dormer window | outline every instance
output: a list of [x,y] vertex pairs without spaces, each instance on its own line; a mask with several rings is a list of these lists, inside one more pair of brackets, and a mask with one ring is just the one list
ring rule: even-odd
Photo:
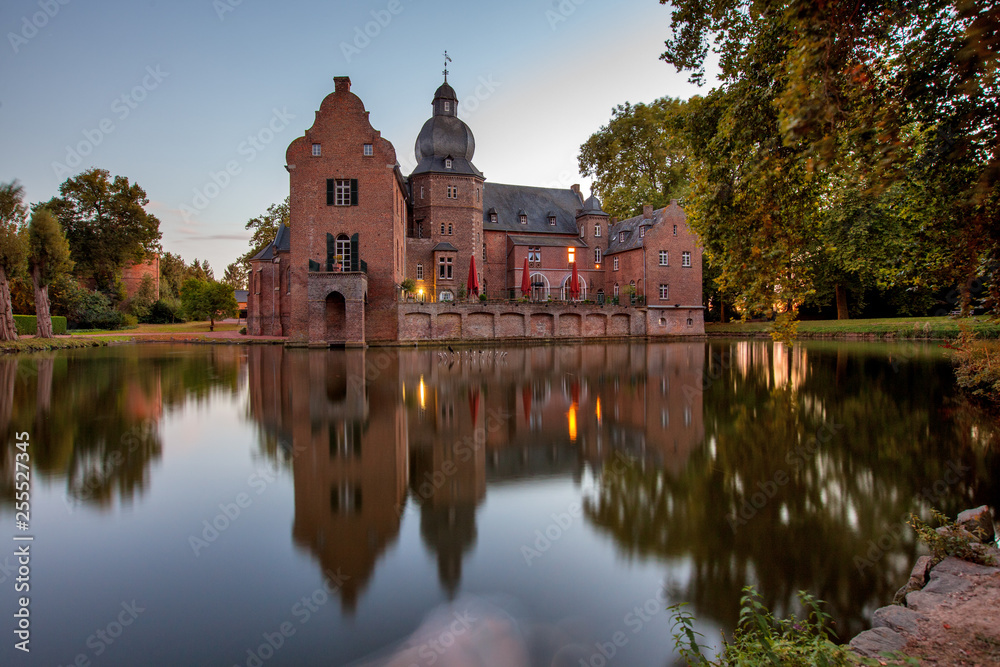
[[312,146],[312,156],[321,156],[321,144],[317,143],[313,143]]
[[445,168],[448,169],[452,169],[452,163],[453,163],[452,159],[448,158],[449,159],[445,159]]
[[555,226],[556,222],[556,216],[554,213],[550,212],[547,216],[547,220],[549,225],[551,226]]
[[620,231],[618,239],[619,243],[624,243],[627,236],[627,232],[623,231]]
[[363,145],[363,156],[373,156],[373,144],[367,143]]
[[527,224],[527,217],[526,213],[522,210],[520,210],[518,216],[520,224],[525,225]]
[[497,214],[495,213],[491,213],[490,216],[490,222],[494,224],[496,224],[498,220]]
[[644,226],[642,227],[640,227],[640,238],[644,238],[646,227]]

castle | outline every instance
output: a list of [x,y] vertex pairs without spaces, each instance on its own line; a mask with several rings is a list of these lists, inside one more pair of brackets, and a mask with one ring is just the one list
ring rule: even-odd
[[584,199],[579,187],[551,188],[492,183],[474,164],[475,141],[472,131],[458,116],[459,97],[446,80],[433,94],[433,113],[420,130],[414,148],[417,165],[408,177],[402,174],[393,145],[371,126],[365,107],[346,76],[335,77],[335,90],[323,100],[312,127],[288,146],[285,166],[290,175],[290,222],[251,262],[247,320],[249,334],[286,336],[290,343],[318,345],[488,338],[578,338],[704,334],[701,250],[676,200],[658,211],[647,205],[641,215],[619,222],[603,211],[596,195]]

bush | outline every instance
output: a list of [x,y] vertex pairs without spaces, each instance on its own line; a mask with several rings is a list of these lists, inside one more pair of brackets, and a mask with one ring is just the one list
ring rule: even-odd
[[956,377],[958,385],[975,396],[995,404],[1000,404],[1000,346],[992,342],[985,342],[977,340],[976,334],[964,329],[960,334],[955,345],[957,351],[955,355],[956,369]]
[[81,290],[71,307],[68,319],[74,329],[99,329],[114,330],[136,325],[135,317],[127,316],[112,307],[111,300],[102,292]]
[[[14,315],[15,325],[18,335],[35,335],[37,332],[37,318],[33,315]],[[59,316],[51,316],[53,334],[58,335],[66,334],[67,328],[67,318]]]
[[242,335],[247,335],[247,326],[246,328],[245,326],[240,328],[239,333]]
[[907,522],[917,534],[918,538],[928,546],[935,564],[950,555],[958,558],[983,565],[991,566],[996,565],[995,558],[982,544],[986,538],[981,529],[974,533],[968,531],[941,512],[932,508],[930,513],[941,526],[937,530],[912,513]]
[[162,298],[150,306],[149,313],[145,321],[148,323],[161,324],[177,323],[186,321],[181,303],[178,299],[168,298]]
[[127,301],[124,309],[127,314],[135,316],[139,322],[149,322],[149,318],[152,307],[154,303],[155,291],[155,286],[151,276],[147,274],[143,276],[140,286],[135,295]]

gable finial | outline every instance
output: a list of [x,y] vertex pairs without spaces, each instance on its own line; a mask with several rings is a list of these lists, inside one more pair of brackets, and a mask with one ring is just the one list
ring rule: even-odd
[[448,55],[445,49],[444,56],[445,60],[443,73],[444,77],[444,82],[447,83],[447,79],[448,71],[447,67],[449,62],[452,62],[452,59]]

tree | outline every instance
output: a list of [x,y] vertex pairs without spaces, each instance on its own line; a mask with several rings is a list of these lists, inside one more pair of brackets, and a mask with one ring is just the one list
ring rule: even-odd
[[[975,285],[981,285],[979,299],[996,314],[1000,314],[1000,233],[998,214],[1000,167],[1000,80],[996,75],[1000,13],[994,3],[978,0],[810,2],[806,0],[672,0],[672,35],[661,58],[679,69],[692,70],[692,80],[703,82],[705,61],[710,48],[718,54],[723,89],[774,109],[774,125],[769,125],[791,152],[792,179],[803,173],[832,176],[860,194],[862,218],[837,217],[849,226],[871,213],[890,213],[896,241],[909,252],[891,260],[892,280],[897,285],[949,287],[963,284],[963,309],[972,306]],[[772,221],[787,234],[795,234],[793,218]],[[729,117],[750,125],[754,118]]]
[[619,105],[613,109],[611,120],[581,146],[578,161],[582,174],[595,177],[594,189],[601,198],[605,211],[622,218],[640,214],[644,204],[652,204],[655,209],[667,205],[671,199],[684,197],[687,189],[687,146],[678,128],[686,109],[686,102],[664,96],[650,104]]
[[99,289],[107,291],[112,288],[126,265],[146,259],[149,254],[160,251],[159,240],[161,236],[158,219],[143,208],[149,203],[145,191],[137,184],[131,184],[126,177],[116,175],[112,181],[108,170],[93,168],[67,180],[59,187],[61,196],[43,204],[55,213],[63,227],[78,273],[94,279]]
[[40,206],[33,211],[27,232],[28,250],[28,260],[34,291],[37,337],[48,338],[53,337],[48,289],[59,275],[71,271],[70,249],[59,223],[50,210]]
[[252,236],[250,240],[250,250],[237,260],[243,267],[245,273],[249,272],[250,268],[249,261],[258,253],[274,240],[281,225],[290,225],[290,200],[287,196],[283,203],[270,205],[264,214],[251,219],[246,223],[245,228],[252,231]]
[[195,258],[191,265],[187,267],[184,274],[185,278],[195,278],[204,281],[214,281],[214,273],[207,260],[200,260]]
[[190,318],[194,320],[210,319],[210,331],[214,331],[215,318],[234,317],[238,314],[238,307],[232,287],[225,283],[188,278],[184,283],[181,292],[181,297],[184,308]]
[[180,298],[181,289],[183,284],[188,267],[184,261],[179,255],[167,252],[162,255],[160,259],[161,297]]
[[7,341],[18,339],[11,302],[9,280],[24,270],[26,251],[26,244],[21,231],[27,211],[23,202],[24,192],[23,188],[16,180],[9,183],[0,184],[0,340]]
[[246,272],[238,262],[234,262],[226,266],[223,282],[229,285],[235,290],[241,290],[246,289]]

